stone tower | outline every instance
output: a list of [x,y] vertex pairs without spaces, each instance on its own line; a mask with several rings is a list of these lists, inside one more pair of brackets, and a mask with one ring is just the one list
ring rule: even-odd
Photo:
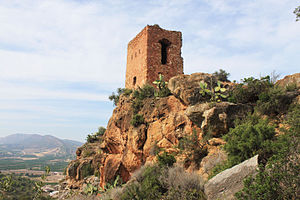
[[164,77],[164,80],[167,81],[172,77],[183,73],[183,58],[181,57],[182,37],[181,32],[177,31],[173,31],[165,30],[156,25],[151,26],[147,25],[134,39],[129,42],[127,52],[127,59],[126,76],[125,87],[128,88],[133,89],[138,87],[142,87],[145,83],[152,84],[155,79],[156,81],[161,73]]

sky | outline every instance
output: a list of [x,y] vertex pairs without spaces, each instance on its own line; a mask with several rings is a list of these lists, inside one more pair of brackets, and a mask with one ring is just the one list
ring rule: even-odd
[[300,21],[296,22],[293,10],[300,5],[298,0],[182,0],[30,0],[0,0],[0,138],[15,133],[33,133],[45,135],[49,134],[61,138],[84,141],[88,134],[96,132],[99,126],[106,126],[114,108],[112,102],[108,100],[108,96],[118,88],[125,86],[126,52],[128,42],[147,25],[159,24],[164,29],[181,31],[183,35],[182,56],[184,60],[184,73],[204,72],[212,73],[222,68],[231,74],[229,80],[239,80],[245,77],[258,77],[270,74],[275,71],[281,78],[286,75],[299,72],[300,46]]

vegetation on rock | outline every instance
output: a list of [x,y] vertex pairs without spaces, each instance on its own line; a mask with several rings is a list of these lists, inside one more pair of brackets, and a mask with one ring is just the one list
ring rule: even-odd
[[[82,175],[83,164],[87,159],[95,169],[90,171],[86,176],[92,175],[97,171],[104,186],[109,187],[100,192],[108,199],[168,199],[205,199],[203,192],[203,183],[199,184],[199,176],[185,172],[184,169],[195,170],[206,178],[209,174],[214,175],[224,170],[240,163],[258,154],[261,167],[257,177],[247,179],[244,190],[237,196],[242,199],[265,199],[276,198],[270,195],[276,190],[281,199],[294,198],[298,193],[297,177],[296,173],[299,169],[299,163],[297,146],[294,141],[299,141],[299,137],[292,133],[299,132],[299,121],[295,122],[296,118],[287,113],[288,107],[292,107],[297,104],[299,93],[298,84],[284,81],[284,85],[274,84],[274,78],[268,76],[257,79],[252,77],[243,79],[241,83],[225,83],[229,74],[221,70],[214,76],[202,73],[175,77],[170,87],[174,95],[164,98],[156,98],[169,95],[169,91],[161,96],[159,94],[167,84],[161,75],[155,83],[158,87],[157,89],[150,85],[146,85],[133,91],[121,90],[112,100],[121,101],[109,123],[107,134],[92,134],[82,153],[78,151],[77,156],[81,159],[80,165],[76,167]],[[130,179],[130,174],[140,168],[125,185],[110,185],[106,180]],[[99,193],[93,187],[87,185],[87,193]],[[293,124],[282,125],[283,119],[294,120]],[[157,161],[156,164],[143,166],[146,161]],[[288,127],[289,131],[283,131],[278,128],[283,126]],[[104,141],[100,144],[94,142],[98,140]],[[295,109],[289,113],[296,113]],[[179,162],[174,166],[177,158]],[[286,183],[289,178],[292,182]],[[183,167],[178,167],[179,163]],[[284,190],[289,192],[279,192]]]
[[230,82],[228,78],[230,75],[230,73],[228,73],[224,70],[223,69],[219,69],[219,71],[215,71],[212,75],[216,77],[217,77],[218,80],[224,82]]
[[202,159],[206,156],[208,152],[207,149],[207,141],[201,140],[199,140],[199,136],[196,131],[197,130],[193,129],[193,133],[191,135],[187,136],[184,137],[179,140],[179,144],[178,147],[180,150],[180,154],[185,154],[185,159],[184,163],[187,164],[191,162],[194,162],[198,168],[200,164]]
[[112,95],[109,96],[109,100],[113,101],[113,103],[116,107],[118,103],[120,98],[121,94],[123,94],[127,96],[131,94],[132,92],[132,90],[131,89],[123,88],[119,88],[117,89],[117,93],[116,95],[113,91]]
[[259,99],[259,95],[263,92],[267,92],[269,88],[273,86],[273,85],[271,81],[270,76],[266,76],[259,79],[254,78],[252,77],[248,78],[244,78],[241,83],[240,83],[236,86],[230,91],[228,100],[231,102],[236,103],[254,103]]
[[115,198],[120,200],[135,199],[151,199],[156,200],[163,199],[170,200],[175,199],[179,199],[204,200],[205,196],[203,192],[203,182],[198,174],[185,172],[183,168],[176,166],[170,167],[159,165],[149,165],[143,167],[133,175],[133,181],[126,185],[121,192],[120,198]]
[[286,130],[286,134],[278,136],[278,138],[270,143],[268,151],[273,154],[266,164],[260,166],[258,173],[255,177],[250,177],[245,180],[244,185],[244,189],[235,195],[240,199],[254,199],[263,200],[272,199],[276,200],[285,199],[298,199],[300,195],[300,179],[299,175],[300,167],[300,161],[299,157],[300,151],[300,105],[294,105],[290,111],[286,123],[290,128]]
[[93,142],[101,140],[101,139],[104,134],[106,130],[104,127],[100,126],[98,129],[98,131],[94,133],[90,134],[88,134],[86,139],[88,143],[93,143]]

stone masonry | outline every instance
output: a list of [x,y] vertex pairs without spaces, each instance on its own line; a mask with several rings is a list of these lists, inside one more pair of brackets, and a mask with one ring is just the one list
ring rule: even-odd
[[182,36],[181,32],[177,31],[173,31],[165,30],[156,25],[151,26],[147,25],[134,39],[130,41],[128,45],[127,56],[127,61],[126,76],[125,87],[127,88],[134,89],[138,87],[141,87],[145,84],[151,84],[158,79],[160,73],[164,76],[164,80],[167,81],[172,77],[183,73],[183,59],[181,56]]

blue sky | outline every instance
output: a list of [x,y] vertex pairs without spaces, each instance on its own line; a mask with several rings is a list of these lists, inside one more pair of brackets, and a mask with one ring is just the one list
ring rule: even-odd
[[108,101],[108,96],[119,87],[124,87],[126,64],[126,53],[127,43],[147,24],[159,24],[162,28],[181,31],[183,35],[182,55],[184,59],[184,73],[189,74],[196,72],[206,72],[211,73],[221,68],[231,73],[230,80],[237,80],[251,76],[257,77],[269,74],[274,70],[283,77],[288,74],[299,72],[300,45],[300,22],[295,22],[295,16],[292,11],[299,5],[299,1],[291,0],[201,0],[197,1],[187,0],[136,0],[129,1],[119,0],[0,0],[0,137],[15,133],[28,133],[51,134],[58,137],[84,141],[87,134],[95,132],[99,126],[106,126],[113,109],[112,102]]

